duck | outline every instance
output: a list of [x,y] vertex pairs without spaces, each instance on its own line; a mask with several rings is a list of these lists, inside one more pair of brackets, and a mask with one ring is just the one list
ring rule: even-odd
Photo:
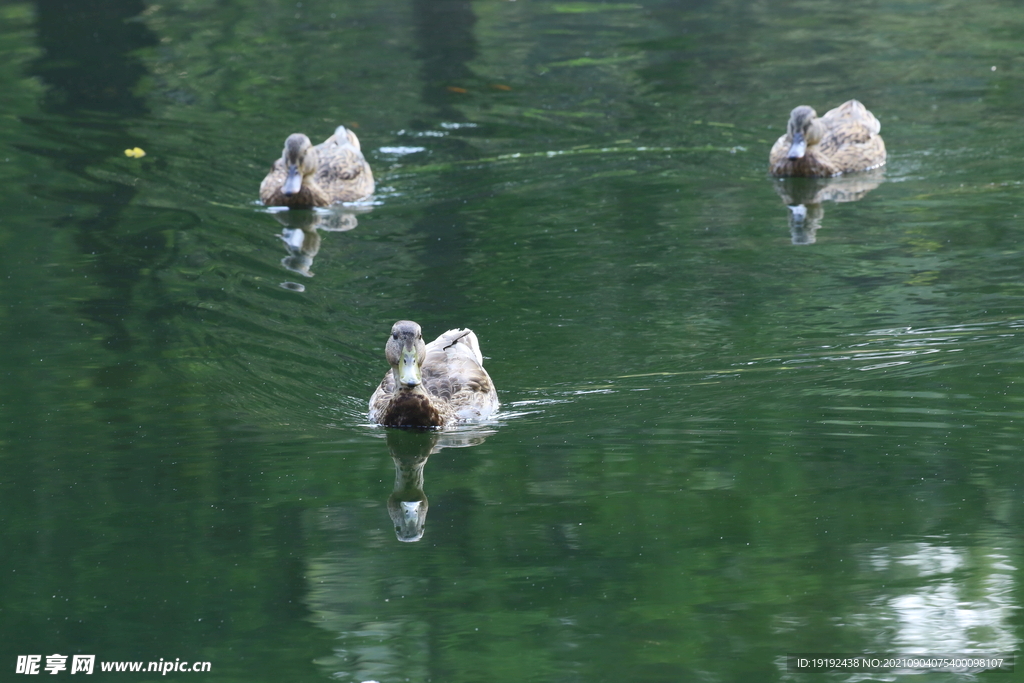
[[308,136],[302,133],[294,133],[286,138],[281,158],[275,161],[260,187],[260,198],[264,205],[297,208],[326,207],[339,202],[351,202],[364,199],[374,192],[375,186],[372,172],[362,153],[359,141],[354,132],[344,126],[338,126],[332,135],[319,145],[313,146]]
[[471,329],[450,329],[428,344],[424,343],[420,325],[407,319],[394,322],[385,349],[385,355],[391,367],[371,397],[369,403],[369,421],[388,427],[435,428],[451,427],[463,422],[485,420],[498,411],[499,401],[493,382],[484,367],[478,339]]
[[886,160],[886,149],[880,134],[880,122],[860,101],[853,99],[838,106],[819,118],[812,107],[803,104],[792,110],[785,135],[777,139],[770,152],[770,173],[775,176],[830,177],[849,172],[869,170],[884,165]]

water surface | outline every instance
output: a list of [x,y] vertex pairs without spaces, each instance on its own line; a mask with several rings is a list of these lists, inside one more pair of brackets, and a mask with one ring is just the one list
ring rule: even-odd
[[[786,669],[787,652],[1006,653],[1020,648],[1021,396],[1023,157],[1019,7],[1011,2],[896,3],[786,2],[273,2],[42,1],[0,3],[0,174],[8,193],[0,220],[1,478],[0,628],[4,667],[23,654],[95,654],[98,660],[209,660],[209,680],[543,681],[818,680]],[[366,401],[387,368],[382,349],[392,321],[416,319],[429,337],[460,325],[476,330],[504,408],[494,422],[445,434],[394,435],[366,423]],[[891,157],[883,172],[816,184],[767,178],[767,151],[797,103],[825,110],[855,96],[878,115]],[[339,122],[356,130],[379,183],[368,205],[298,215],[268,211],[255,200],[259,183],[290,131],[325,139]],[[425,526],[395,529],[388,502],[416,504]],[[913,680],[968,680],[968,674],[929,673]]]

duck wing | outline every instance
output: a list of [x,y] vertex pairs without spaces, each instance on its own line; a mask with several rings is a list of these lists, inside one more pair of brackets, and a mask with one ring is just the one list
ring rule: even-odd
[[857,100],[851,100],[830,111],[822,118],[828,132],[820,145],[823,154],[827,155],[839,172],[861,171],[876,168],[884,164],[886,160],[886,151],[884,142],[880,134],[880,121]]
[[425,389],[433,396],[448,403],[459,419],[485,419],[498,408],[498,399],[492,380],[483,366],[483,358],[476,335],[470,329],[452,329],[441,335],[426,347],[427,354],[422,369],[422,373]]
[[825,113],[826,114],[820,118],[833,138],[840,140],[847,144],[867,142],[871,137],[880,134],[880,122],[864,105],[857,100],[850,100]]
[[362,199],[373,193],[375,185],[371,170],[363,155],[357,138],[354,133],[343,126],[339,126],[331,136],[317,147],[320,163],[315,182],[331,197],[331,202],[346,202]]

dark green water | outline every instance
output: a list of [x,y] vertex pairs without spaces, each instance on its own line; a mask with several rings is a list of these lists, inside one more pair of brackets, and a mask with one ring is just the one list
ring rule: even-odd
[[[1011,0],[871,2],[726,0],[715,2],[364,1],[41,0],[0,3],[0,344],[0,680],[14,680],[17,655],[94,654],[99,661],[209,660],[210,673],[169,675],[167,679],[214,681],[854,681],[856,675],[790,673],[786,653],[1011,653],[1021,644],[1024,319],[1023,15]],[[366,424],[365,402],[387,368],[382,346],[394,320],[416,319],[429,337],[459,325],[476,330],[504,407],[495,423],[443,435],[391,434]],[[300,217],[269,213],[256,202],[258,184],[291,131],[323,140],[339,122],[356,129],[379,182],[375,201],[354,215],[317,214],[318,252],[291,257],[280,235],[312,228]],[[883,174],[810,186],[766,177],[767,153],[797,103],[824,110],[854,96],[877,114],[891,156]],[[387,505],[421,497],[430,501],[421,541],[399,543]],[[809,205],[801,228],[785,204],[821,191],[856,200]],[[100,680],[157,681],[161,675],[95,672]],[[911,681],[971,681],[966,674],[926,673]]]

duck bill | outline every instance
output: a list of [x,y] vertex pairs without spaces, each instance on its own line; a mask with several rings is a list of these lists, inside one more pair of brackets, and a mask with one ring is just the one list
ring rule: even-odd
[[806,142],[803,135],[800,133],[795,133],[793,137],[793,141],[788,152],[788,159],[798,159],[803,157],[806,151]]
[[287,168],[287,174],[285,182],[282,188],[282,193],[287,196],[295,195],[301,190],[302,182],[302,176],[298,169],[297,165],[290,164]]
[[413,387],[418,386],[421,382],[420,369],[418,363],[417,352],[415,348],[403,350],[401,355],[398,367],[398,379],[400,384],[407,387]]

